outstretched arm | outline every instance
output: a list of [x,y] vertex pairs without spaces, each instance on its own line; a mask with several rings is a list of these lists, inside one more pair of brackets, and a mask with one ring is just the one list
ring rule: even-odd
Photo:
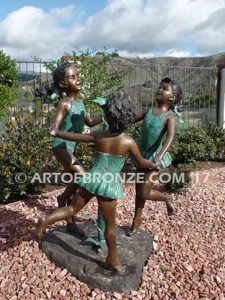
[[155,161],[156,163],[160,163],[161,160],[166,152],[167,152],[171,145],[174,139],[175,135],[175,118],[172,114],[171,117],[170,115],[166,121],[166,124],[165,124],[167,132],[167,137],[164,144],[161,150],[156,157]]
[[102,117],[101,115],[96,117],[92,117],[88,114],[86,114],[85,117],[85,124],[90,127],[96,126],[97,125],[101,123],[102,123],[103,119],[102,121]]
[[137,113],[132,123],[136,123],[142,120],[143,120],[146,115],[148,111],[148,109],[146,109],[142,111],[138,113]]
[[92,134],[83,134],[75,133],[65,132],[53,129],[50,133],[51,136],[55,136],[63,139],[71,141],[84,142],[95,142],[95,136]]
[[145,168],[153,169],[157,167],[158,166],[154,163],[147,160],[143,158],[139,150],[137,145],[133,139],[132,139],[130,145],[130,147],[129,151],[133,156],[140,167]]

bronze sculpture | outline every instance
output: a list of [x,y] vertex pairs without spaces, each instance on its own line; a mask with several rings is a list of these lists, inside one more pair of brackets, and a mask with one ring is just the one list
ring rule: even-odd
[[[91,127],[101,123],[102,121],[102,116],[92,118],[87,114],[83,103],[79,98],[79,94],[82,88],[82,83],[79,76],[79,72],[74,64],[67,62],[57,67],[53,74],[54,85],[62,99],[58,104],[54,125],[54,129],[70,132],[81,133],[85,124]],[[72,174],[77,173],[82,175],[86,172],[76,156],[76,149],[77,143],[74,141],[65,141],[55,136],[52,143],[52,151],[57,160],[63,167],[65,171]],[[70,198],[77,189],[77,185],[73,183],[70,183],[62,194],[57,197],[58,207],[62,207],[70,204],[71,199]],[[76,232],[83,234],[76,225],[73,218],[67,219],[67,229],[70,231]]]
[[[143,158],[140,153],[136,143],[131,137],[126,136],[123,132],[133,120],[135,115],[134,108],[129,97],[120,94],[109,97],[103,109],[105,114],[104,118],[108,126],[108,130],[102,131],[97,131],[90,134],[79,134],[62,132],[56,129],[51,132],[51,135],[66,139],[71,141],[90,142],[95,143],[97,154],[94,164],[90,172],[85,174],[77,183],[80,187],[77,191],[74,198],[69,206],[58,209],[51,214],[47,216],[40,218],[33,235],[39,240],[42,238],[47,226],[55,222],[66,219],[73,216],[81,210],[90,200],[93,196],[97,197],[99,207],[102,213],[105,224],[105,237],[108,249],[108,255],[105,261],[109,267],[119,272],[123,272],[124,268],[121,264],[117,254],[115,230],[116,204],[116,199],[124,197],[121,188],[121,184],[119,180],[118,175],[124,165],[126,153],[131,153],[141,168],[155,168],[157,165]],[[112,182],[108,183],[111,178]]]
[[[175,114],[179,115],[177,108],[177,104],[182,100],[182,91],[180,86],[176,81],[166,77],[161,82],[155,96],[158,106],[152,109],[145,110],[136,115],[134,122],[138,122],[144,119],[141,129],[140,136],[140,152],[144,158],[156,163],[158,166],[158,170],[169,167],[172,161],[171,157],[167,151],[172,144],[175,134]],[[141,219],[142,213],[146,200],[161,201],[166,203],[168,215],[172,215],[176,212],[172,200],[172,196],[157,191],[153,189],[154,183],[152,179],[154,178],[153,171],[157,176],[158,172],[157,170],[145,172],[145,178],[144,183],[137,183],[136,186],[135,213],[133,220],[131,229],[128,233],[130,236],[136,233],[141,223]],[[164,137],[165,139],[163,144]]]

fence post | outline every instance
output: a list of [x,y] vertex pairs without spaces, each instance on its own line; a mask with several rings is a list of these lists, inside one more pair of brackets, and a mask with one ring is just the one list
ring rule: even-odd
[[217,66],[218,67],[217,80],[217,125],[223,128],[225,128],[225,64],[222,64]]

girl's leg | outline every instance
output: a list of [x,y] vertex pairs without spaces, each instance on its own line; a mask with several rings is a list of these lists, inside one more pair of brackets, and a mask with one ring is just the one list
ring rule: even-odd
[[[63,166],[65,172],[72,174],[78,174],[82,175],[86,172],[82,166],[77,158],[69,151],[65,149],[61,148],[53,148],[52,150],[54,155],[59,163]],[[78,188],[76,184],[72,182],[73,183],[68,184],[63,193],[57,197],[58,207],[62,207],[68,204],[68,200],[70,196],[74,194]]]
[[171,195],[164,193],[162,193],[156,190],[154,190],[155,179],[157,178],[158,174],[158,172],[148,172],[146,175],[144,185],[143,183],[141,194],[142,192],[142,198],[146,200],[159,201],[166,202],[167,212],[169,216],[175,214],[175,209],[173,205],[173,199]]
[[52,213],[46,216],[39,218],[38,222],[34,231],[33,234],[34,237],[39,240],[41,239],[48,225],[52,224],[56,222],[61,221],[73,216],[81,210],[90,200],[93,196],[93,195],[89,193],[89,192],[82,188],[79,188],[73,200],[72,201],[71,205],[66,207],[60,208],[56,210]]
[[105,239],[107,244],[108,250],[108,255],[106,259],[106,262],[115,270],[120,272],[124,270],[119,260],[117,252],[116,243],[116,236],[115,231],[116,223],[115,225],[116,211],[116,204],[117,206],[116,200],[114,200],[106,198],[98,197],[98,204],[102,213],[105,224]]
[[142,221],[142,212],[145,204],[145,200],[146,199],[142,198],[142,192],[141,194],[142,188],[142,183],[136,183],[135,188],[136,193],[135,198],[135,213],[132,224],[131,228],[128,232],[127,235],[130,236],[134,235],[137,231],[137,230],[140,226]]
[[[85,172],[84,168],[82,166],[77,158],[69,151],[65,149],[61,148],[53,148],[52,150],[57,160],[63,167],[65,171],[66,172],[74,175],[74,174],[82,176]],[[76,183],[72,182],[67,185],[67,186],[62,194],[57,197],[58,207],[62,207],[70,205],[70,204],[72,200],[71,198],[79,187]],[[78,233],[81,235],[84,235],[84,232],[78,228],[73,217],[67,219],[67,230],[71,232]]]
[[154,185],[154,183],[158,175],[158,172],[147,172],[149,173],[145,174],[145,179],[143,184],[136,184],[136,190],[135,209],[135,213],[130,232],[128,232],[129,237],[130,236],[134,235],[137,231],[141,224],[142,218],[141,219],[143,209],[145,204],[145,200],[161,201],[165,202],[167,207],[167,212],[169,216],[173,215],[175,213],[175,209],[172,202],[173,202],[172,196],[157,191],[153,189]]

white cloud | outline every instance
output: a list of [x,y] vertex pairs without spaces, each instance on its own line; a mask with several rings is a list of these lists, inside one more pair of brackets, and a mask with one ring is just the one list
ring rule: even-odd
[[75,7],[71,6],[56,9],[45,12],[41,9],[30,6],[26,6],[9,14],[0,24],[0,48],[7,51],[7,53],[13,57],[20,58],[29,58],[32,56],[36,56],[44,58],[55,57],[55,58],[61,56],[66,51],[70,50],[74,45],[74,37],[77,31],[73,31],[73,40],[70,35],[71,30],[70,28],[66,28],[60,23],[62,20],[69,21],[75,12]]
[[142,58],[145,57],[156,57],[157,55],[157,53],[153,52],[146,53],[136,52],[131,52],[133,53],[126,51],[128,50],[121,50],[123,51],[118,51],[119,55],[122,57],[128,57],[132,58],[133,56],[133,58],[138,57]]
[[188,51],[182,50],[170,49],[164,53],[163,56],[168,57],[166,56],[173,57],[190,57],[191,55],[192,54]]
[[70,5],[66,7],[58,7],[50,10],[49,14],[52,15],[53,18],[62,19],[68,19],[72,17],[73,17],[74,11],[74,6],[72,5]]
[[197,24],[192,33],[190,36],[195,42],[198,47],[199,51],[204,52],[210,51],[211,52],[215,52],[219,50],[225,50],[225,45],[224,41],[225,33],[225,6],[223,9],[219,9],[216,11],[209,14],[207,18],[202,22]]
[[[220,0],[216,1],[212,0],[198,0],[194,1],[188,0],[175,0],[171,1],[161,0],[153,0],[149,1],[139,0],[122,1],[118,0],[111,0],[105,8],[97,14],[89,19],[82,30],[82,37],[80,37],[80,42],[95,48],[101,47],[104,45],[111,48],[116,47],[120,52],[125,51],[132,55],[139,52],[146,56],[150,53],[157,53],[162,56],[170,49],[174,49],[179,52],[181,48],[185,55],[191,52],[191,49],[201,50],[205,52],[216,51],[220,51],[223,39],[218,38],[223,34],[225,26],[225,17],[222,17],[225,6],[225,0]],[[210,47],[206,29],[203,36],[201,36],[201,30],[196,27],[199,24],[206,21],[212,14],[217,12],[220,16],[220,27],[215,26],[209,30],[210,35],[214,34],[216,41],[210,41],[219,47]],[[195,35],[191,33],[196,30]],[[202,46],[206,43],[206,47]]]
[[8,15],[0,24],[0,48],[7,50],[10,55],[21,58],[25,57],[36,56],[44,58],[59,57],[66,51],[70,51],[76,47],[86,47],[100,49],[104,47],[117,49],[121,55],[146,57],[163,56],[193,56],[196,52],[200,55],[209,54],[225,50],[224,38],[225,34],[225,0],[170,0],[108,0],[106,6],[96,14],[88,18],[84,24],[79,24],[79,17],[82,12],[77,11],[75,7],[71,5],[66,7],[54,8],[47,12],[35,7],[24,7]]

